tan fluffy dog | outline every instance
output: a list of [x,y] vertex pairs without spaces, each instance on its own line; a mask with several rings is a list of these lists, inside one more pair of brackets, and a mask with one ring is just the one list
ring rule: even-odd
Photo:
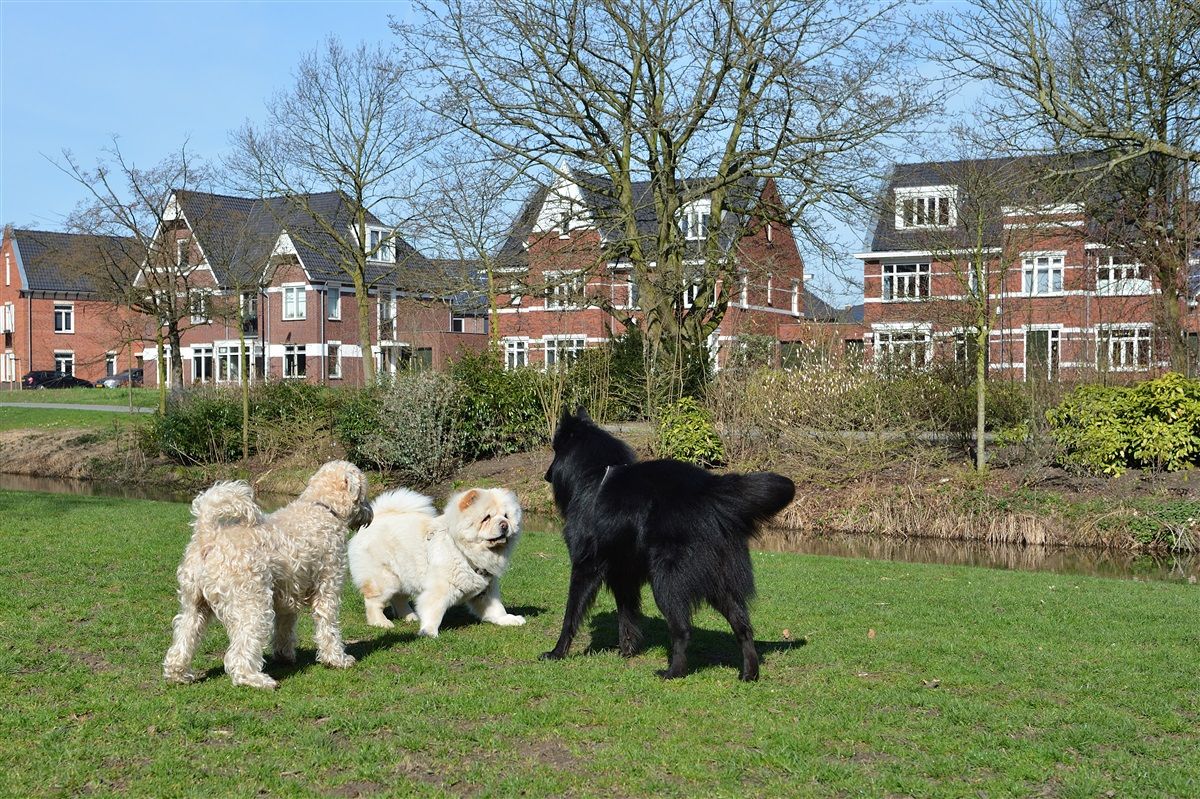
[[192,502],[194,532],[178,570],[180,611],[174,619],[174,637],[163,664],[164,678],[174,682],[191,682],[197,677],[190,667],[195,651],[213,614],[226,628],[229,640],[223,663],[234,684],[273,689],[278,683],[262,671],[264,647],[274,631],[273,657],[280,662],[295,662],[295,624],[303,606],[312,606],[318,660],[328,666],[346,669],[356,660],[345,652],[338,622],[346,562],[346,540],[349,528],[370,524],[372,513],[367,497],[367,482],[358,468],[345,461],[331,461],[320,468],[297,500],[264,518],[255,503],[252,489],[246,482],[218,482]]
[[352,580],[363,595],[367,620],[372,626],[393,627],[382,611],[389,603],[399,618],[420,622],[419,634],[436,638],[445,612],[451,607],[462,603],[484,621],[503,626],[523,625],[524,617],[507,613],[500,598],[499,579],[508,567],[513,549],[520,533],[521,511],[516,495],[506,489],[479,489],[466,490],[450,498],[442,515],[438,516],[429,497],[406,489],[395,489],[376,498],[374,523],[361,529],[349,543],[349,563]]

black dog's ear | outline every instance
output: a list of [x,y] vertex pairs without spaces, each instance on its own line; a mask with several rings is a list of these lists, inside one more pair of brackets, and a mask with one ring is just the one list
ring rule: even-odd
[[564,405],[561,413],[560,420],[560,426],[572,420],[573,418],[570,413],[569,409]]
[[577,407],[576,416],[580,421],[592,423],[593,421],[585,408],[581,405]]

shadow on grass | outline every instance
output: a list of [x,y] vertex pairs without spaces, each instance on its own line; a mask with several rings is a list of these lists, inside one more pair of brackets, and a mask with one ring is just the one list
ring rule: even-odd
[[[731,630],[717,631],[694,626],[688,648],[688,672],[694,672],[716,667],[729,667],[740,670],[742,661],[740,648]],[[618,624],[616,611],[610,611],[591,615],[590,619],[591,641],[585,652],[589,654],[618,649]],[[644,637],[637,653],[643,655],[648,649],[661,648],[664,661],[669,650],[670,638],[665,621],[657,617],[643,617],[640,627]],[[771,655],[805,646],[807,641],[801,638],[793,641],[771,641],[755,640],[755,646],[764,665]]]
[[[476,618],[465,606],[456,606],[449,609],[446,613],[439,628],[439,632],[479,624],[487,624]],[[545,608],[534,606],[506,606],[505,610],[511,614],[524,616],[528,619],[534,618],[546,612]],[[395,620],[395,616],[391,607],[387,606],[383,609],[386,617]],[[416,623],[397,622],[398,625],[411,624],[413,631],[417,627]]]
[[[411,630],[387,631],[374,638],[351,642],[346,645],[345,651],[361,663],[377,651],[412,642],[417,637],[415,629]],[[295,663],[280,663],[268,655],[263,670],[276,680],[283,680],[314,667],[325,667],[317,661],[315,648],[301,648],[297,647]],[[202,679],[207,680],[223,676],[225,672],[224,666],[214,666],[204,672]]]

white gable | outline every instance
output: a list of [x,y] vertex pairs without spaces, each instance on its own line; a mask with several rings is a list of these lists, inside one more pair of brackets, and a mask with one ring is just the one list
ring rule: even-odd
[[569,230],[586,229],[593,227],[592,216],[584,201],[580,188],[570,177],[570,170],[564,167],[561,174],[556,178],[547,193],[532,229],[533,233],[561,232],[564,215],[567,215]]

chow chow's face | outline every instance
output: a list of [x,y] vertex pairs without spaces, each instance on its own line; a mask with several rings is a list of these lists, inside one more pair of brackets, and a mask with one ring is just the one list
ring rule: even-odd
[[470,489],[451,498],[446,508],[451,534],[465,544],[474,544],[489,547],[501,547],[516,540],[520,533],[521,509],[515,493],[504,489]]

